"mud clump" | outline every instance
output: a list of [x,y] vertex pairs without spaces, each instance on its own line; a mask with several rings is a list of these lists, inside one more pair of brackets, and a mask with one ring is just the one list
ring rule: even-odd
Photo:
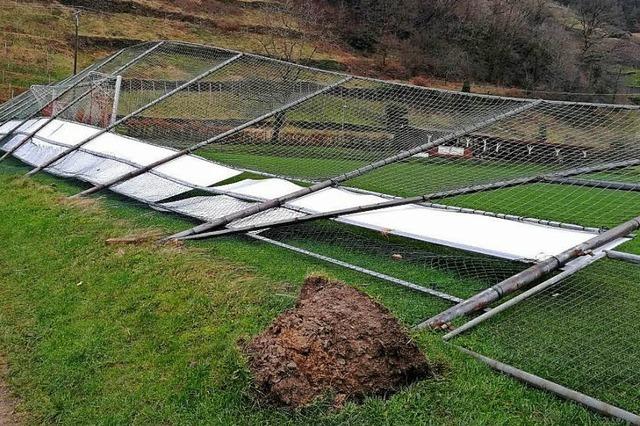
[[308,405],[318,398],[327,395],[335,396],[334,405],[339,407],[347,400],[359,400],[368,395],[388,396],[403,386],[431,375],[432,371],[427,360],[403,328],[388,310],[357,290],[339,282],[330,281],[323,277],[314,276],[307,278],[295,307],[279,316],[267,330],[253,340],[246,348],[251,369],[255,377],[257,388],[263,398],[274,404],[294,408]]

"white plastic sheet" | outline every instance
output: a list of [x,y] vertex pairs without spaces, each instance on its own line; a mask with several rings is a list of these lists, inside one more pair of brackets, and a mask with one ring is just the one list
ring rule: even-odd
[[[338,221],[344,223],[392,234],[508,259],[537,261],[559,253],[593,237],[593,233],[515,221],[416,205],[403,206],[339,217]],[[288,203],[287,206],[303,210],[309,213],[319,213],[380,203],[388,200],[382,197],[351,192],[343,189],[329,188]],[[231,193],[267,199],[293,192],[301,187],[281,179],[266,179],[264,180],[248,180],[225,186],[217,187]]]
[[[130,138],[107,132],[54,164],[47,170],[59,175],[74,177],[96,184],[103,184],[126,173],[133,171],[138,166],[145,166],[174,154],[174,150],[149,144]],[[183,156],[155,169],[156,174],[147,173],[116,186],[112,190],[143,201],[156,202],[189,191],[192,186],[209,186],[238,175],[239,171],[219,165],[195,156]],[[36,166],[43,164],[68,147],[74,146],[101,130],[87,125],[59,120],[55,120],[40,130],[33,139],[16,151],[15,156],[29,164]],[[1,148],[8,151],[23,141],[26,136],[44,123],[46,118],[32,120],[22,125],[13,138]],[[6,133],[19,124],[18,121],[3,124],[0,130]]]
[[[415,205],[403,206],[345,216],[335,219],[340,222],[419,240],[510,259],[529,260],[540,260],[559,253],[593,237],[593,233],[565,229]],[[148,144],[131,138],[109,133],[99,137],[54,166],[52,171],[59,174],[78,177],[93,183],[103,183],[134,169],[129,163],[144,166],[171,155],[173,150]],[[258,180],[251,179],[216,187],[230,196],[195,197],[166,204],[167,208],[208,222],[247,207],[252,203],[235,199],[234,195],[259,200],[273,199],[300,190],[301,186],[282,179],[273,178]],[[293,201],[286,205],[289,209],[280,208],[232,223],[230,227],[245,226],[300,216],[299,212],[318,213],[379,203],[387,200],[379,196],[355,193],[343,189],[329,188]],[[57,145],[71,146],[96,133],[99,129],[76,123],[55,120],[38,133],[38,137],[18,150],[16,156],[31,164],[40,164],[63,149]],[[238,175],[239,171],[216,164],[194,156],[179,158],[156,169],[163,175],[191,185],[208,186]],[[113,190],[136,199],[155,202],[186,192],[191,187],[148,173],[116,186]],[[22,126],[21,132],[25,133],[42,123],[41,119],[31,121]],[[23,136],[18,135],[2,148],[7,150],[21,141]],[[0,133],[16,126],[18,122],[2,125]]]

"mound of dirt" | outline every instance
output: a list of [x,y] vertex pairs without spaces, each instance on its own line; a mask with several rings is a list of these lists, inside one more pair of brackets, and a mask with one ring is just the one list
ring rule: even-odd
[[387,396],[405,385],[430,375],[432,371],[425,357],[390,312],[361,292],[342,283],[315,276],[306,279],[295,308],[280,315],[268,329],[252,341],[246,348],[258,389],[267,400],[278,405],[294,408],[306,405],[327,394],[335,395],[334,405],[339,407],[347,400],[359,400],[368,395]]

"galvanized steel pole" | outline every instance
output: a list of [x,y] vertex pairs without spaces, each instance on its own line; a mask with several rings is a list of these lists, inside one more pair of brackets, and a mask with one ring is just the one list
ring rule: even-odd
[[116,178],[106,183],[98,185],[73,196],[74,197],[89,195],[145,173],[153,169],[183,156],[188,155],[199,149],[217,141],[221,140],[238,133],[245,129],[261,122],[273,116],[296,106],[328,91],[350,80],[350,78],[346,78],[315,92],[247,122],[241,125],[188,148],[177,152],[165,158]]
[[617,418],[633,425],[640,425],[640,416],[584,394],[516,368],[509,365],[487,357],[457,345],[453,345],[459,350],[486,364],[493,369],[515,378],[535,387],[555,394],[564,398],[581,404],[601,414],[608,416]]
[[[32,114],[10,130],[9,133],[2,138],[4,140],[8,140],[14,133],[18,129],[30,120],[36,117],[50,104],[59,99],[78,86],[85,80],[79,79],[73,84],[40,109]],[[113,74],[117,74],[126,69],[136,61],[150,53],[158,47],[158,44],[151,49],[120,67]],[[125,50],[120,50],[118,54],[114,55],[106,62],[101,65],[104,65],[111,61],[121,54]],[[93,91],[93,86],[92,89],[82,94],[79,98],[83,98]],[[74,103],[78,101],[77,98]]]
[[572,260],[582,256],[589,255],[593,250],[598,249],[616,239],[621,238],[640,228],[640,215],[587,241],[557,255],[549,258],[519,273],[451,308],[435,316],[420,324],[417,328],[426,328],[439,329],[445,327],[448,323],[457,318],[486,307],[492,303],[534,282],[548,274],[557,270]]
[[493,317],[500,313],[505,311],[527,299],[557,284],[597,261],[607,256],[606,252],[602,251],[585,259],[585,261],[580,262],[573,267],[568,267],[560,273],[554,276],[530,289],[483,314],[469,321],[463,325],[443,336],[443,340],[448,340],[471,329]]
[[[92,84],[90,89],[89,89],[76,98],[59,111],[47,119],[40,125],[34,130],[29,132],[23,140],[8,151],[0,158],[0,162],[15,152],[27,143],[41,130],[59,117],[72,107],[78,103],[91,93],[98,87],[99,83],[95,84]],[[4,137],[3,140],[7,138],[8,137]]]
[[363,167],[281,197],[260,203],[239,212],[227,215],[214,221],[199,225],[188,230],[172,235],[168,239],[181,239],[196,234],[205,232],[228,224],[234,221],[280,206],[285,203],[302,197],[356,177],[389,164],[409,158],[419,153],[450,141],[469,133],[491,125],[499,121],[521,113],[537,106],[544,101],[538,100],[493,117],[484,121],[437,139],[433,141],[399,153],[390,157],[380,160]]
[[373,204],[342,209],[265,223],[196,234],[179,238],[183,240],[196,240],[241,233],[245,233],[264,229],[295,225],[301,223],[323,219],[328,219],[346,215],[353,214],[412,204],[427,203],[437,199],[486,191],[506,188],[543,181],[554,176],[569,176],[600,171],[613,170],[633,166],[640,164],[640,160],[628,160],[624,161],[571,169],[548,174],[539,175],[460,188],[447,191],[406,198],[400,198]]

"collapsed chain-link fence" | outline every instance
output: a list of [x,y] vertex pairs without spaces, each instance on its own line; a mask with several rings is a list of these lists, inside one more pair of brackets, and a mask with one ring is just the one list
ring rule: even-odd
[[455,343],[501,361],[636,413],[640,413],[640,353],[638,346],[640,330],[636,325],[640,319],[640,266],[616,260],[605,260],[596,263],[489,320],[455,339]]
[[[443,299],[454,304],[591,239],[640,213],[640,111],[637,107],[495,97],[424,88],[329,72],[249,54],[185,43],[149,42],[120,51],[73,77],[53,86],[38,86],[0,107],[0,148],[40,170],[81,179],[94,186],[82,195],[108,189],[164,210],[199,220],[203,224],[174,236],[178,238],[201,238],[240,233],[346,266]],[[619,286],[634,286],[636,282],[622,281],[608,262],[596,265]]]

